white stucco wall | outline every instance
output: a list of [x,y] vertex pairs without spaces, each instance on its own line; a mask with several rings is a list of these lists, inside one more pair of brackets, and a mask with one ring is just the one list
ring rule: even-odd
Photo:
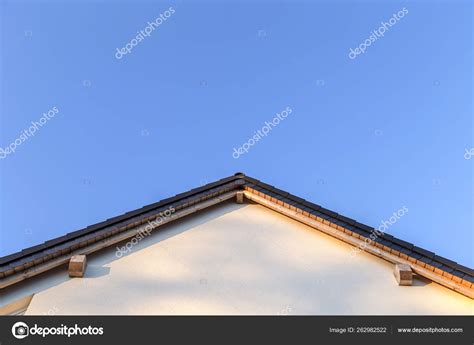
[[174,224],[141,241],[129,254],[117,260],[113,248],[90,257],[86,278],[69,279],[63,268],[44,277],[35,279],[15,290],[10,289],[6,295],[9,299],[32,292],[36,292],[26,314],[288,314],[473,314],[474,301],[430,281],[415,280],[415,286],[399,287],[393,276],[391,264],[363,252],[351,258],[349,245],[258,205],[227,204]]

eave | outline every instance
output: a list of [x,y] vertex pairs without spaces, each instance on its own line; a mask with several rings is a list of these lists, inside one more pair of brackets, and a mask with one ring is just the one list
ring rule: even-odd
[[237,193],[242,193],[248,199],[289,217],[392,263],[409,265],[415,273],[471,298],[474,298],[474,273],[472,269],[385,233],[378,236],[375,240],[367,241],[376,229],[358,222],[240,173],[234,175],[147,206],[131,212],[65,235],[0,259],[0,289],[15,284],[59,266],[67,264],[73,255],[90,254],[137,235],[150,220],[156,219],[157,215],[172,207],[176,210],[171,216],[166,218],[154,231],[158,231],[161,226],[225,201],[235,198]]

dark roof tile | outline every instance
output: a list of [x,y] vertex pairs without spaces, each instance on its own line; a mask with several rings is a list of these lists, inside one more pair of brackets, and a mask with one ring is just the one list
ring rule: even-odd
[[302,204],[305,206],[311,209],[316,211],[322,208],[320,207],[322,206],[309,202],[310,201],[306,201]]
[[336,218],[338,217],[338,213],[332,211],[324,208],[322,206],[318,211],[327,215],[331,217]]
[[393,242],[396,244],[408,249],[412,249],[413,248],[413,244],[406,241],[401,240],[396,238],[393,238],[392,241]]
[[368,233],[362,229],[358,227],[352,226],[347,226],[349,227],[345,227],[349,230],[365,237],[368,237]]
[[421,256],[418,260],[426,264],[430,264],[433,260],[430,258],[423,256]]
[[402,247],[401,248],[399,251],[407,255],[410,255],[412,253],[409,249]]
[[273,192],[278,194],[283,197],[286,197],[290,195],[290,193],[284,191],[274,187],[270,190]]
[[414,252],[412,251],[410,251],[409,256],[413,257],[413,258],[418,260],[419,259],[423,256],[422,255]]
[[293,200],[299,204],[302,204],[299,206],[303,206],[303,204],[306,200],[293,195],[292,195],[288,196],[288,197]]
[[472,276],[474,276],[474,270],[468,267],[458,264],[455,267],[456,269],[461,271]]
[[383,240],[384,241],[381,237],[377,236],[375,236],[374,240],[373,238],[374,242],[381,243],[383,244]]
[[50,247],[48,246],[52,246],[58,244],[67,240],[67,235],[63,235],[63,236],[58,237],[54,239],[49,240],[44,242],[44,245]]
[[389,241],[393,241],[391,240],[395,237],[387,233],[384,233],[380,236]]
[[40,244],[38,245],[24,249],[21,252],[22,255],[29,255],[34,253],[45,249],[47,247],[43,244]]
[[470,283],[474,283],[474,277],[470,275],[466,275],[461,279],[463,279],[470,282]]
[[451,274],[460,278],[461,278],[466,275],[464,272],[456,270],[453,271],[449,273],[451,273]]
[[358,222],[356,222],[354,226],[358,227],[363,230],[367,232],[373,232],[374,230],[374,228]]
[[346,223],[336,219],[336,220],[331,221],[333,222],[333,223],[342,227],[345,227],[347,224]]
[[432,266],[437,268],[441,268],[443,265],[442,263],[435,261],[433,261],[429,264]]
[[453,272],[454,270],[454,269],[448,266],[444,265],[440,267],[440,269],[449,273]]
[[269,191],[271,191],[275,188],[271,185],[267,184],[260,181],[259,180],[256,184],[268,190]]
[[440,256],[436,255],[435,254],[434,260],[443,264],[450,266],[457,265],[457,263],[456,262]]
[[241,179],[239,179],[235,181],[234,184],[238,186],[242,186],[246,184],[245,180]]
[[436,255],[432,252],[419,247],[415,246],[412,249],[413,251],[429,258],[432,258]]
[[357,222],[355,220],[344,216],[339,214],[337,218],[342,221],[348,224],[353,225]]

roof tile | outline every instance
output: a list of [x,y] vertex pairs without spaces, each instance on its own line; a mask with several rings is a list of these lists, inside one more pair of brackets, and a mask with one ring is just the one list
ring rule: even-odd
[[413,248],[413,244],[403,240],[401,240],[397,238],[393,238],[392,241],[393,242],[396,244],[408,249],[412,249]]
[[436,254],[432,252],[416,246],[415,246],[411,249],[415,252],[425,256],[432,259],[435,255]]
[[454,265],[458,265],[457,264],[456,262],[440,256],[436,255],[435,254],[434,260],[446,265],[450,266]]

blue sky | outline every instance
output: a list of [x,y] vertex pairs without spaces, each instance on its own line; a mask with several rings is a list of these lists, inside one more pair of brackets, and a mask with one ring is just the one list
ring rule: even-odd
[[[473,147],[472,68],[472,5],[468,2],[389,1],[385,2],[245,1],[112,2],[108,1],[36,2],[1,0],[1,52],[0,147],[5,148],[54,106],[60,111],[0,162],[1,186],[0,257],[240,171],[367,224],[377,226],[405,205],[409,211],[386,231],[467,266],[473,267],[473,159],[464,159],[465,150]],[[293,112],[237,160],[232,157],[233,148],[238,148],[287,106]],[[370,34],[404,7],[409,12],[356,58],[349,59],[349,49],[358,47]],[[171,6],[176,11],[120,60],[115,57],[116,49],[122,47]]]

